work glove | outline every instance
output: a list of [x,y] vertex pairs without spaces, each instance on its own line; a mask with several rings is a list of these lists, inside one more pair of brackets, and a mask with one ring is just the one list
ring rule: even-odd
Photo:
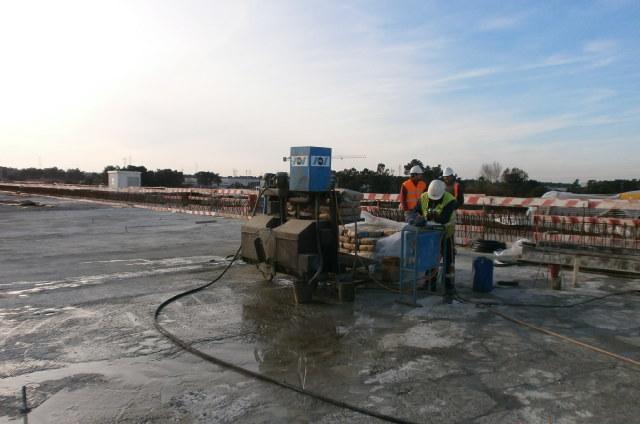
[[425,225],[426,223],[426,222],[423,216],[419,215],[418,215],[408,223],[411,223],[409,224],[417,227],[421,227]]

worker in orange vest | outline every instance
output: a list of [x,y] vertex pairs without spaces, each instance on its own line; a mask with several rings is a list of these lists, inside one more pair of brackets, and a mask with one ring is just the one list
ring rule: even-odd
[[400,208],[404,211],[405,221],[409,221],[415,213],[414,211],[423,192],[427,191],[427,185],[423,180],[424,172],[420,166],[416,165],[410,169],[410,178],[405,181],[401,186],[400,199]]

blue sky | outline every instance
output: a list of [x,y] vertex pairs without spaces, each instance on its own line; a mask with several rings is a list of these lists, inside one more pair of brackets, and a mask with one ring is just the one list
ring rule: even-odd
[[281,159],[292,145],[327,145],[341,155],[364,155],[368,158],[337,161],[333,167],[374,167],[381,161],[394,170],[416,156],[429,164],[451,165],[463,177],[477,177],[481,163],[497,160],[506,167],[518,166],[538,180],[640,178],[640,2],[616,0],[610,1],[506,2],[357,1],[353,2],[286,1],[225,2],[121,1],[4,2],[0,7],[0,47],[4,64],[0,71],[0,165],[78,167],[91,171],[130,160],[151,168],[168,167],[186,171],[211,170],[226,174],[250,170],[253,174],[284,169]]

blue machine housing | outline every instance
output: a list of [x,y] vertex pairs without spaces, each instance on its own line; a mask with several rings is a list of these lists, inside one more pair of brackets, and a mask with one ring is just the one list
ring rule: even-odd
[[324,192],[330,190],[331,182],[331,148],[307,146],[302,147],[291,147],[290,152],[290,175],[289,188],[291,191],[314,192]]

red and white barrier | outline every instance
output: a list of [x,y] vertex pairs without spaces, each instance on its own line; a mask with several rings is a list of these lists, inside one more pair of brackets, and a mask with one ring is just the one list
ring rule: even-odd
[[580,225],[585,224],[594,225],[601,224],[615,226],[621,226],[640,227],[640,219],[624,219],[620,218],[598,217],[565,216],[553,215],[534,215],[533,220],[534,224],[550,223],[557,224],[561,224]]
[[[572,208],[603,209],[640,210],[640,200],[623,200],[601,199],[586,200],[580,199],[535,198],[504,197],[500,196],[487,196],[479,194],[465,194],[465,205],[482,206],[507,207],[549,207]],[[399,202],[400,198],[399,194],[390,194],[364,193],[363,202]]]
[[[640,210],[640,200],[602,199],[569,199],[547,198],[529,198],[494,196],[488,196],[480,194],[465,194],[465,204],[471,206],[516,207],[548,207],[571,208],[599,209],[608,210],[614,209],[627,210]],[[76,190],[111,191],[135,193],[164,193],[169,194],[196,193],[208,195],[231,196],[243,197],[256,194],[256,190],[245,189],[195,188],[140,187],[135,187],[117,190],[104,187],[81,185],[55,184],[25,183],[15,183],[3,182],[4,185],[18,188],[22,186],[31,187]],[[399,194],[364,193],[362,202],[382,202],[397,203],[401,200]]]

